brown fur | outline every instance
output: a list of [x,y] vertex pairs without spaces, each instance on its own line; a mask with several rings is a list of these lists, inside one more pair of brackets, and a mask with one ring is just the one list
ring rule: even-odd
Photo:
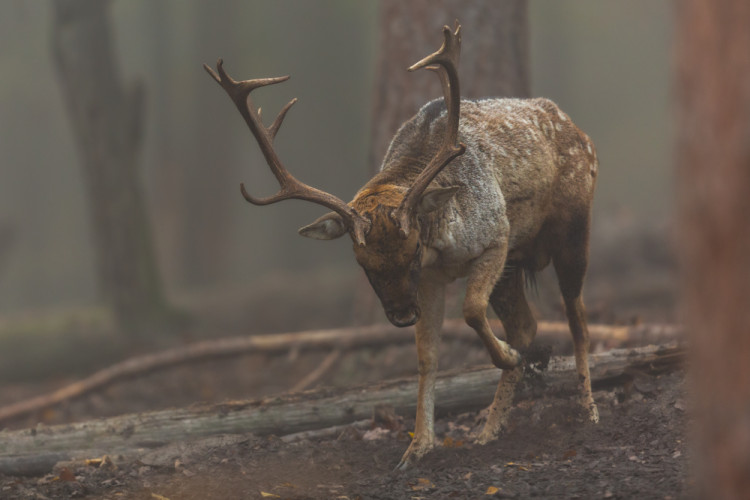
[[[529,345],[536,334],[536,322],[525,299],[524,276],[555,264],[573,337],[581,389],[581,402],[594,422],[599,416],[592,398],[587,358],[588,338],[581,292],[588,256],[590,216],[598,164],[592,141],[553,103],[546,99],[490,99],[462,102],[458,140],[467,144],[467,153],[451,162],[433,181],[433,186],[459,186],[456,195],[438,210],[415,215],[414,230],[406,240],[398,236],[398,228],[390,214],[437,149],[445,126],[445,108],[441,99],[428,104],[396,133],[379,173],[360,190],[350,205],[372,222],[364,247],[354,246],[358,263],[364,268],[389,317],[415,309],[420,313],[417,329],[420,387],[415,439],[402,460],[403,467],[433,447],[432,414],[437,338],[442,317],[442,301],[444,284],[461,276],[468,279],[463,315],[483,341],[493,362],[504,371],[484,429],[477,438],[482,443],[494,440],[505,425],[516,385],[521,378],[518,350]],[[507,331],[507,343],[495,337],[486,318],[487,305],[491,304]],[[414,270],[419,260],[421,269]]]
[[[491,361],[504,371],[478,442],[483,443],[496,439],[506,422],[516,385],[522,377],[519,350],[532,343],[537,325],[524,296],[524,277],[552,263],[557,273],[573,340],[580,391],[580,401],[594,423],[599,417],[591,392],[588,358],[589,341],[581,290],[587,265],[591,209],[598,166],[596,152],[590,139],[552,102],[546,99],[507,99],[459,100],[457,67],[461,28],[454,31],[444,27],[445,42],[439,51],[416,64],[412,69],[440,64],[443,89],[451,111],[449,117],[443,98],[430,102],[397,131],[379,171],[348,204],[331,195],[302,184],[289,174],[274,153],[271,142],[290,104],[285,107],[270,129],[263,127],[256,113],[246,109],[250,89],[285,80],[279,78],[234,83],[217,64],[218,74],[206,67],[213,78],[227,90],[256,137],[281,185],[281,192],[267,199],[255,199],[243,190],[247,201],[263,205],[296,196],[335,210],[299,230],[302,235],[318,239],[333,239],[349,233],[353,240],[355,255],[381,301],[388,319],[397,326],[416,324],[419,383],[415,436],[398,467],[405,467],[434,447],[433,413],[439,334],[443,319],[445,285],[458,278],[467,278],[463,315],[485,345]],[[508,339],[498,339],[490,328],[486,310],[491,305],[503,323]]]

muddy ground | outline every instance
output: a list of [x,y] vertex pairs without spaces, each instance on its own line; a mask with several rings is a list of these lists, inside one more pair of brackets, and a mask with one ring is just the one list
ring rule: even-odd
[[[471,437],[481,426],[482,412],[440,415],[435,426],[440,446],[410,470],[399,472],[392,470],[409,443],[414,415],[398,415],[339,428],[321,435],[273,436],[223,436],[151,450],[136,458],[110,457],[85,463],[62,463],[49,472],[29,477],[0,476],[0,498],[222,499],[227,498],[352,499],[549,498],[689,498],[688,449],[685,442],[686,408],[683,373],[675,371],[598,388],[594,394],[602,416],[599,425],[586,422],[568,391],[550,387],[532,392],[538,397],[517,401],[508,428],[496,443],[484,446],[474,445]],[[14,423],[13,428],[31,427],[39,420],[54,424],[137,411],[186,406],[197,400],[219,401],[262,392],[281,393],[318,366],[325,352],[271,357],[255,355],[199,363],[150,374],[140,379],[121,382],[61,407]],[[354,383],[368,383],[413,373],[414,346],[356,351],[344,356],[316,385],[345,387]],[[458,341],[441,345],[441,365],[446,369],[486,364],[486,354],[480,345]]]
[[689,498],[688,452],[684,434],[686,421],[683,376],[678,372],[648,378],[632,384],[595,392],[601,415],[600,424],[587,424],[568,395],[549,393],[539,399],[520,401],[512,413],[509,427],[497,442],[483,446],[472,444],[471,435],[481,423],[481,412],[440,416],[435,427],[441,446],[408,471],[399,472],[392,470],[408,444],[413,421],[410,417],[341,428],[323,437],[281,437],[228,436],[154,450],[135,460],[122,460],[114,455],[103,462],[60,464],[51,473],[36,477],[0,477],[0,498],[54,498],[213,499],[236,498],[340,499],[561,498]]
[[[401,473],[393,470],[409,442],[414,415],[360,423],[315,436],[223,436],[151,450],[137,458],[91,457],[91,463],[65,463],[35,476],[0,476],[0,499],[89,498],[130,499],[214,499],[237,498],[342,499],[617,498],[691,498],[684,375],[678,371],[598,389],[594,394],[602,416],[599,425],[585,423],[569,393],[542,390],[534,400],[519,400],[499,441],[483,446],[473,444],[471,436],[481,426],[482,412],[440,415],[435,425],[440,446],[411,469]],[[263,286],[261,294],[244,295],[234,290],[213,297],[199,296],[182,304],[200,318],[191,331],[155,346],[124,346],[98,322],[79,319],[54,320],[49,337],[35,337],[27,330],[0,338],[1,406],[53,390],[126,356],[205,338],[351,325],[350,312],[333,318],[330,310],[351,311],[354,283],[336,283],[323,292],[320,278],[301,281],[315,284],[316,290],[305,290],[296,275],[287,289],[276,279],[278,290]],[[121,414],[187,406],[194,403],[257,398],[287,392],[317,368],[328,352],[291,353],[280,356],[253,354],[176,367],[118,383],[69,403],[3,425],[10,429],[65,423]],[[604,323],[671,322],[675,321],[673,271],[664,250],[654,251],[641,238],[632,240],[635,250],[607,253],[615,261],[592,262],[587,301],[590,321]],[[386,346],[343,354],[310,388],[325,386],[342,387],[416,374],[414,346]],[[486,365],[489,357],[478,342],[446,341],[441,347],[441,370]],[[543,275],[534,301],[537,316],[548,320],[563,319],[558,293]],[[448,312],[460,310],[460,291],[449,297]]]

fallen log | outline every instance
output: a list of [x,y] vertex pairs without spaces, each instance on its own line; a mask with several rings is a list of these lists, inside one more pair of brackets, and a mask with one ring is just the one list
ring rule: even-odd
[[[389,381],[373,385],[341,390],[326,389],[286,395],[257,401],[227,402],[222,404],[197,406],[184,409],[159,411],[108,418],[73,424],[50,426],[40,425],[32,429],[0,432],[0,474],[33,474],[48,471],[57,461],[90,458],[101,454],[135,456],[149,449],[173,443],[225,434],[285,435],[342,425],[371,418],[375,407],[381,405],[391,405],[398,414],[411,416],[415,411],[417,382],[415,378]],[[635,349],[618,349],[590,356],[592,380],[595,387],[622,381],[630,372],[639,373],[673,370],[682,362],[683,351],[676,347],[649,346]],[[437,412],[441,414],[479,409],[489,404],[502,371],[491,366],[468,371],[445,373],[439,377],[436,389]],[[576,378],[573,357],[554,358],[542,376],[547,386],[575,393]]]
[[[397,328],[387,323],[363,327],[297,332],[206,340],[156,353],[134,357],[105,368],[86,378],[46,394],[8,405],[0,407],[0,424],[15,419],[43,410],[103,388],[113,383],[145,375],[154,371],[201,360],[253,353],[275,353],[292,351],[328,350],[343,352],[354,349],[409,343],[413,342],[414,334],[412,328]],[[681,327],[671,325],[609,326],[611,325],[589,325],[592,346],[607,348],[658,343],[677,338],[681,333]],[[559,346],[570,344],[568,327],[566,323],[541,321],[538,325],[537,343]],[[442,335],[444,339],[459,339],[480,344],[477,335],[462,320],[445,320]],[[297,389],[303,389],[315,381],[317,373],[312,373],[309,378],[300,382]],[[495,319],[491,323],[494,330],[499,333],[503,332],[501,323]],[[338,356],[328,358],[331,365]]]

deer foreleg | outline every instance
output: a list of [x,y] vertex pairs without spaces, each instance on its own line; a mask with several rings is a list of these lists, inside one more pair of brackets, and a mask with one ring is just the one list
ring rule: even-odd
[[506,342],[497,338],[494,334],[487,318],[487,310],[492,292],[503,271],[507,252],[507,245],[488,250],[475,260],[467,280],[467,288],[463,308],[464,317],[467,324],[476,331],[489,353],[494,365],[502,369],[511,369],[518,365],[521,358],[517,351]]
[[[528,347],[533,340],[536,333],[536,321],[528,305],[525,296],[523,271],[519,269],[510,269],[496,285],[490,299],[493,309],[503,324],[510,345],[518,350]],[[506,424],[514,398],[516,386],[523,376],[523,368],[519,367],[504,370],[492,403],[488,409],[487,419],[482,431],[477,437],[477,443],[485,444],[495,439]]]
[[516,368],[503,370],[493,401],[489,407],[486,421],[482,431],[476,436],[476,442],[480,444],[486,444],[496,439],[507,422],[507,418],[510,412],[514,397],[516,385],[522,379],[523,373],[523,367],[516,367]]
[[438,368],[438,358],[439,336],[444,314],[444,285],[434,284],[427,280],[420,284],[419,299],[421,314],[420,319],[416,325],[416,344],[417,348],[419,380],[418,385],[418,395],[415,426],[413,439],[396,469],[405,469],[414,461],[418,459],[434,447],[434,408],[435,404],[434,391]]

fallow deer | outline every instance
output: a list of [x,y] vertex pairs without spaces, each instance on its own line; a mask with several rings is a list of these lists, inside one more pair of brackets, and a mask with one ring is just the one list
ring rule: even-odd
[[[494,365],[504,370],[484,426],[476,439],[481,444],[496,439],[506,422],[516,386],[522,376],[519,351],[530,345],[536,333],[536,322],[525,299],[524,277],[554,263],[574,343],[581,403],[591,421],[598,422],[598,410],[592,397],[588,360],[589,341],[581,290],[587,266],[590,219],[598,162],[592,141],[551,100],[495,98],[461,101],[457,69],[461,42],[460,25],[453,31],[445,25],[442,48],[410,67],[410,72],[424,67],[438,73],[445,98],[431,101],[400,127],[389,147],[380,171],[348,202],[297,181],[282,164],[273,148],[273,140],[294,100],[287,104],[270,127],[265,127],[249,96],[252,89],[285,81],[288,77],[235,81],[224,71],[220,58],[216,71],[203,66],[229,95],[255,137],[270,168],[281,186],[278,194],[265,198],[252,197],[241,184],[241,192],[249,203],[264,205],[291,198],[307,200],[333,210],[298,231],[302,236],[329,241],[348,233],[352,240],[355,257],[364,270],[391,323],[403,327],[416,324],[419,383],[414,438],[397,467],[404,468],[434,447],[434,390],[437,372],[438,342],[444,314],[444,286],[461,277],[467,278],[463,312],[466,323],[478,333]],[[496,338],[486,317],[490,304],[504,325],[508,342]]]

